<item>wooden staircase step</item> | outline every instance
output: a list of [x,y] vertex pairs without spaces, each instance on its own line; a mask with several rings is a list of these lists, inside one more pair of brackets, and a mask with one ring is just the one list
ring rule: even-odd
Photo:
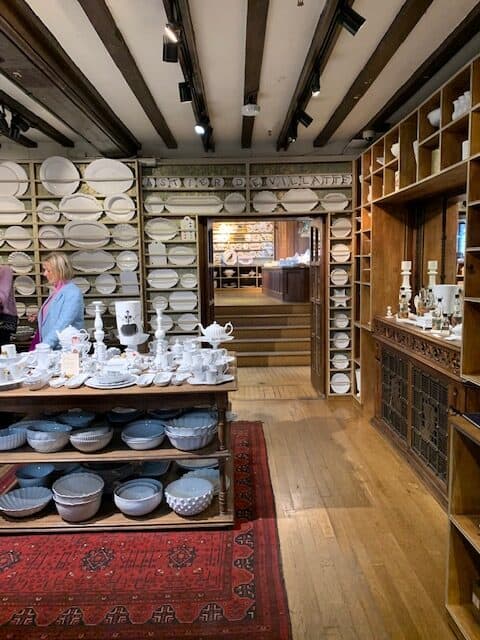
[[263,339],[267,338],[271,339],[288,338],[297,338],[310,339],[310,325],[290,325],[286,326],[278,325],[270,325],[250,327],[235,326],[234,331],[235,338],[240,339]]
[[230,344],[231,350],[238,353],[251,351],[252,352],[272,352],[309,351],[310,347],[310,337],[306,338],[274,338],[270,339],[266,338],[248,339],[239,339],[235,338]]
[[227,321],[231,321],[234,327],[234,333],[236,334],[236,328],[244,327],[248,328],[255,327],[292,326],[290,325],[310,327],[310,314],[292,314],[285,316],[266,314],[260,314],[255,316],[220,316],[216,315],[217,322],[224,325]]
[[292,304],[272,305],[265,306],[255,305],[235,305],[215,307],[215,316],[218,322],[220,318],[229,318],[237,316],[256,316],[263,313],[268,309],[268,314],[284,316],[297,313],[310,315],[311,303],[290,303]]
[[274,353],[268,352],[246,352],[237,354],[237,367],[250,367],[255,366],[259,367],[278,366],[310,366],[310,362],[311,358],[310,351],[304,351],[302,352],[278,352]]

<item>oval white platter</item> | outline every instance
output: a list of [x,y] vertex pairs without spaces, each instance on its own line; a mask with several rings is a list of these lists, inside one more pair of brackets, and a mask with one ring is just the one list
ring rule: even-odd
[[162,198],[159,194],[149,194],[146,198],[144,202],[144,207],[147,212],[151,214],[158,214],[163,212],[165,204]]
[[170,263],[179,266],[188,266],[194,263],[196,258],[196,251],[194,246],[188,246],[179,245],[172,247],[168,250],[168,259]]
[[320,202],[323,208],[327,211],[333,212],[340,211],[344,210],[348,205],[349,199],[345,194],[336,192],[332,192],[326,194],[320,198]]
[[191,289],[196,287],[198,282],[197,275],[193,273],[185,273],[181,276],[180,280],[180,284],[183,288],[190,289]]
[[62,198],[59,205],[59,208],[62,214],[70,221],[95,221],[99,219],[102,214],[103,209],[101,204],[93,195],[79,193],[79,194],[68,195]]
[[107,216],[114,221],[119,222],[127,222],[134,217],[136,208],[134,202],[130,196],[122,193],[116,193],[105,198],[103,207]]
[[35,282],[30,276],[26,275],[22,275],[15,278],[14,287],[18,294],[27,296],[28,295],[33,295],[36,289]]
[[24,203],[13,196],[4,195],[0,197],[0,225],[17,224],[21,223],[27,216]]
[[32,238],[30,230],[27,228],[19,226],[9,226],[5,231],[4,238],[8,245],[15,249],[24,250],[28,248],[32,243]]
[[16,275],[17,274],[27,274],[32,271],[33,267],[33,261],[32,257],[25,253],[16,251],[9,254],[7,261]]
[[111,274],[102,274],[97,276],[94,282],[94,286],[99,293],[105,295],[109,295],[115,292],[117,284],[115,277]]
[[344,394],[349,392],[350,388],[350,379],[348,375],[344,373],[336,373],[331,376],[330,384],[332,391],[337,394]]
[[273,192],[269,191],[262,191],[255,193],[252,204],[256,212],[263,213],[270,213],[274,211],[277,205],[277,200],[276,196]]
[[4,161],[0,163],[0,195],[23,196],[26,192],[29,184],[27,174],[22,166],[12,161]]
[[350,236],[352,228],[352,224],[350,218],[341,217],[337,217],[332,221],[331,226],[331,235],[336,238],[344,238]]
[[52,225],[43,225],[40,229],[38,235],[40,244],[44,247],[50,250],[54,250],[60,248],[64,243],[63,233],[61,229]]
[[189,313],[185,313],[178,317],[176,321],[177,326],[183,331],[194,331],[197,326],[199,322],[198,318],[193,314]]
[[330,276],[331,283],[337,286],[341,286],[348,283],[349,275],[345,269],[341,268],[336,268],[331,271]]
[[43,185],[48,192],[56,196],[65,196],[73,194],[78,188],[80,183],[80,176],[78,170],[72,162],[66,158],[58,156],[53,156],[46,159],[42,164],[39,171],[39,176]]
[[87,273],[103,272],[113,268],[115,265],[115,260],[111,254],[102,250],[97,251],[83,251],[75,252],[71,257],[72,264],[75,269],[82,272]]
[[223,207],[223,202],[218,196],[212,195],[194,195],[184,194],[186,195],[170,196],[168,197],[165,203],[165,207],[170,213],[181,214],[195,213],[210,214],[215,214],[221,211]]
[[147,281],[150,286],[155,289],[168,289],[174,287],[177,283],[179,279],[179,275],[175,270],[171,269],[155,269],[150,271],[147,277]]
[[112,231],[112,240],[118,245],[125,248],[130,248],[134,247],[137,243],[137,229],[131,224],[122,223],[115,225]]
[[52,201],[41,201],[37,206],[37,215],[40,220],[44,222],[51,223],[56,223],[60,218],[60,212],[56,203]]
[[191,311],[195,309],[198,301],[197,296],[194,292],[188,291],[173,291],[169,296],[169,304],[172,311]]
[[108,228],[104,224],[93,221],[71,221],[64,226],[64,237],[72,246],[80,248],[89,248],[93,249],[102,247],[109,243],[110,239],[110,233]]
[[90,289],[90,284],[89,280],[83,277],[73,277],[72,281],[80,290],[83,294],[87,293]]
[[291,189],[285,193],[280,202],[286,211],[291,212],[296,212],[300,213],[304,212],[308,212],[315,208],[318,203],[318,196],[313,190],[307,188],[303,189]]
[[234,192],[227,195],[224,201],[224,207],[227,212],[231,214],[235,214],[242,213],[245,209],[246,205],[246,201],[245,197],[242,193]]
[[152,239],[156,241],[167,241],[173,239],[177,234],[179,230],[177,223],[175,221],[164,218],[155,218],[147,222],[145,226],[145,233]]
[[125,164],[117,160],[105,158],[101,158],[93,161],[87,167],[85,171],[85,178],[88,185],[95,191],[103,195],[107,196],[126,192],[131,188],[134,178],[132,170]]
[[138,257],[136,253],[128,250],[120,252],[117,256],[116,261],[118,268],[122,271],[133,271],[137,268],[138,264]]

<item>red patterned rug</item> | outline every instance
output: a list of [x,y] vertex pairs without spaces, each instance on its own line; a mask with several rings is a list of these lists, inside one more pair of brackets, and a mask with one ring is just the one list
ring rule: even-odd
[[[43,640],[89,640],[96,639],[141,640],[147,639],[232,640],[289,640],[291,634],[287,600],[283,582],[273,495],[261,423],[236,422],[232,429],[234,464],[236,524],[233,529],[183,532],[119,532],[0,536],[0,639],[7,640],[36,638]],[[0,489],[9,481],[4,476]]]

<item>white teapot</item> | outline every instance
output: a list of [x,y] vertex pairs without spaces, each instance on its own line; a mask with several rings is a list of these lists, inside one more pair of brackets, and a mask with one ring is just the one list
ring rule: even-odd
[[60,342],[70,342],[75,335],[80,341],[87,341],[89,338],[88,330],[87,332],[85,329],[78,329],[70,325],[61,331],[57,331],[57,336]]
[[233,331],[233,326],[231,322],[227,322],[223,327],[215,321],[213,323],[204,328],[200,322],[199,326],[203,335],[209,340],[214,341],[220,341],[231,335]]

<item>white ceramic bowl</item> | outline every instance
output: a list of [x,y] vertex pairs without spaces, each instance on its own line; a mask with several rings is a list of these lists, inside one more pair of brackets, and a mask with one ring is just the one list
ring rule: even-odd
[[11,426],[0,430],[0,450],[3,451],[14,449],[21,446],[25,444],[27,437],[27,433],[26,429],[21,427],[15,426]]
[[55,469],[54,465],[47,463],[32,463],[30,464],[24,465],[18,468],[15,473],[17,481],[20,487],[39,486],[46,486]]
[[440,108],[436,108],[427,114],[427,118],[432,127],[439,127],[440,123]]
[[68,440],[68,436],[72,430],[71,426],[55,422],[39,420],[36,424],[33,421],[27,428],[27,437],[36,440],[50,440],[60,434],[67,435],[67,442]]
[[199,409],[197,410],[188,411],[180,416],[166,421],[166,427],[176,432],[182,429],[191,429],[190,433],[196,433],[197,429],[203,430],[217,424],[217,415],[210,411]]
[[100,494],[83,502],[75,503],[59,500],[54,494],[54,501],[58,512],[61,518],[69,522],[79,522],[87,520],[93,517],[99,510],[101,503],[102,495]]
[[214,490],[213,486],[211,482],[202,478],[193,478],[182,478],[171,483],[165,488],[165,497],[168,504],[174,511],[180,515],[189,516],[197,514],[206,509],[210,504],[213,498]]
[[57,425],[64,428],[62,429],[54,429],[51,431],[38,430],[32,427],[27,430],[27,442],[36,451],[44,453],[49,453],[59,451],[65,447],[68,442],[71,429],[69,425]]
[[82,428],[86,427],[92,423],[95,418],[95,414],[92,412],[86,411],[82,409],[72,409],[57,416],[58,419],[61,423],[69,425],[75,429]]
[[52,489],[55,499],[65,503],[74,504],[78,504],[92,499],[102,494],[104,486],[104,481],[99,475],[87,472],[85,473],[76,473],[63,476],[53,483]]
[[6,515],[12,517],[26,517],[34,514],[42,510],[52,498],[52,492],[48,489],[44,487],[23,487],[25,488],[16,489],[0,496],[0,511]]
[[89,435],[88,434],[82,435],[78,435],[75,433],[70,436],[70,441],[73,446],[80,451],[87,453],[97,451],[107,446],[110,442],[113,436],[113,429],[109,429],[106,433],[101,434],[97,433]]
[[131,423],[124,428],[121,435],[122,440],[131,448],[137,450],[142,450],[151,449],[161,445],[165,437],[165,429],[163,423],[157,420],[140,420]]
[[142,479],[132,480],[125,483],[116,488],[114,494],[114,501],[119,510],[126,515],[135,516],[141,516],[151,512],[161,503],[163,495],[163,488],[162,483],[156,480],[148,478],[140,478]]
[[202,433],[191,435],[180,435],[177,433],[170,433],[168,428],[166,429],[166,433],[169,440],[174,448],[184,451],[190,451],[202,448],[206,446],[212,442],[216,435],[217,431],[216,424],[211,427],[202,431]]

